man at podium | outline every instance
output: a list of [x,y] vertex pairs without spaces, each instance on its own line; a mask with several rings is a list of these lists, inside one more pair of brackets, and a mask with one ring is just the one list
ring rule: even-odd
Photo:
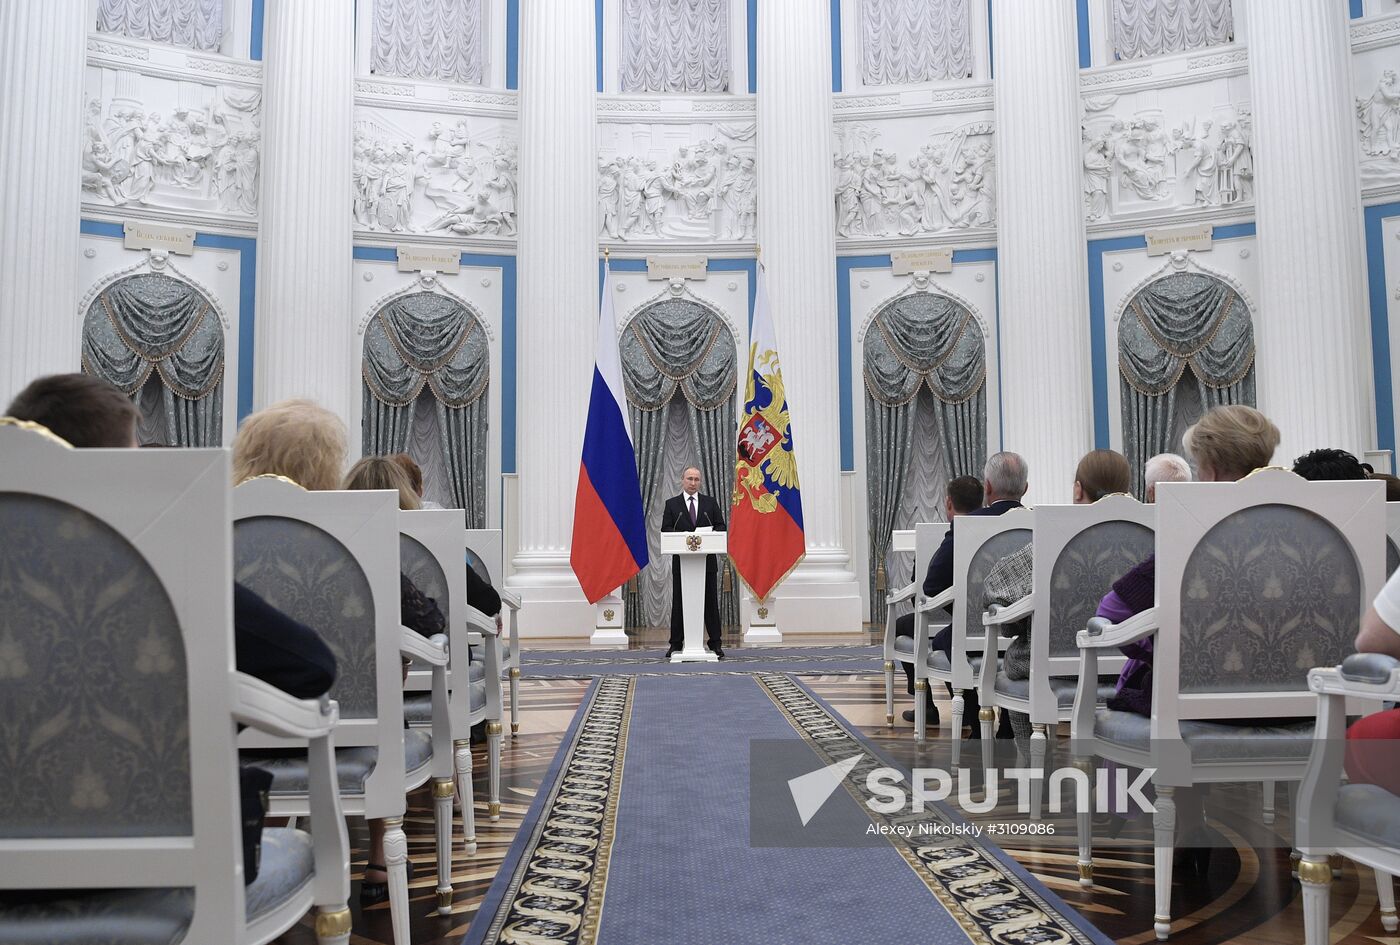
[[[689,467],[683,473],[681,493],[666,500],[661,525],[661,532],[687,532],[709,527],[716,531],[726,531],[720,507],[712,496],[700,493],[702,478],[699,468]],[[719,659],[723,659],[717,585],[718,563],[715,555],[707,555],[706,560],[704,619],[708,647]],[[673,588],[669,646],[666,659],[684,647],[684,632],[680,564],[678,559],[672,558]]]

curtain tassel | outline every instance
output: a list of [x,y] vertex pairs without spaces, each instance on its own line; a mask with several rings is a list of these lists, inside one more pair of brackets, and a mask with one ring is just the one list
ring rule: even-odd
[[884,564],[882,563],[877,567],[876,578],[876,588],[877,592],[884,592],[886,589],[886,576]]

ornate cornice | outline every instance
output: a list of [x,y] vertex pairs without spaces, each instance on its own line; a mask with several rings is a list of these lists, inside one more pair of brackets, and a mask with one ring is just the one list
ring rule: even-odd
[[150,51],[147,47],[111,40],[107,40],[89,37],[87,44],[88,53],[135,61],[148,61],[150,57]]
[[260,81],[262,77],[262,68],[260,64],[229,59],[215,59],[192,55],[186,55],[185,60],[186,67],[193,71],[236,79],[248,79]]
[[1355,22],[1350,28],[1350,41],[1354,52],[1358,52],[1388,46],[1400,40],[1400,15],[1389,15],[1384,17],[1370,18]]
[[417,90],[414,85],[365,80],[357,80],[355,84],[355,92],[359,94],[372,95],[394,98],[417,98]]

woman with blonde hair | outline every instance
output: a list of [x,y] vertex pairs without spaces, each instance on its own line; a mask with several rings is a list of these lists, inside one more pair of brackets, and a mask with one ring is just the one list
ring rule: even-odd
[[344,425],[335,414],[308,399],[283,401],[251,414],[241,424],[233,444],[233,479],[235,484],[260,475],[278,475],[288,478],[309,491],[335,490],[339,487],[347,451],[347,438]]
[[343,488],[347,490],[393,490],[399,492],[400,510],[417,510],[422,507],[420,498],[408,474],[400,464],[390,457],[378,456],[366,456],[356,462],[346,475]]

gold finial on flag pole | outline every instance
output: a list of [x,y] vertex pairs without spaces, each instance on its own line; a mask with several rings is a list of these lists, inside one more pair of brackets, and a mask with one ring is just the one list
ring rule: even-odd
[[610,258],[610,249],[605,246],[604,249],[604,253],[605,261]]

